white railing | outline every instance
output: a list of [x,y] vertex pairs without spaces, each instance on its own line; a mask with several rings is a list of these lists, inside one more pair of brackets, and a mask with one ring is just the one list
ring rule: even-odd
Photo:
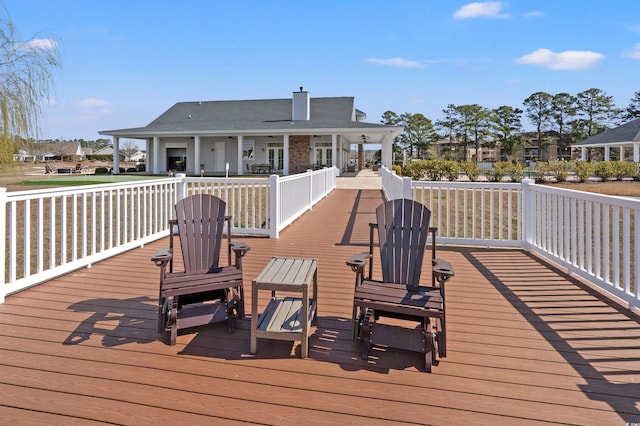
[[578,275],[626,304],[631,309],[640,309],[640,200],[589,193],[535,184],[531,179],[520,183],[436,182],[412,181],[408,178],[401,178],[383,167],[380,171],[385,198],[410,198],[425,204],[432,212],[432,224],[438,228],[437,238],[439,243],[448,244],[519,247],[536,253],[566,268],[568,272]]
[[524,244],[524,248],[541,255],[567,268],[567,270],[587,280],[608,293],[623,301],[631,309],[640,308],[640,200],[575,191],[534,184],[530,181],[524,183],[525,211],[532,213],[526,217],[527,235]]
[[3,228],[0,234],[5,239],[0,246],[2,266],[0,303],[5,295],[20,290],[131,249],[167,235],[167,224],[171,210],[176,200],[175,179],[159,179],[119,184],[97,185],[57,189],[11,192],[1,192],[2,213],[6,215],[0,224]]
[[227,213],[233,216],[232,233],[277,237],[281,230],[303,214],[335,188],[336,168],[328,168],[286,177],[272,176],[265,178],[195,178],[183,176],[164,179],[138,181],[127,183],[15,192],[8,193],[0,188],[0,255],[0,303],[4,302],[5,295],[13,293],[150,242],[169,234],[168,220],[172,217],[176,201],[190,194],[206,192],[219,196],[227,201]]

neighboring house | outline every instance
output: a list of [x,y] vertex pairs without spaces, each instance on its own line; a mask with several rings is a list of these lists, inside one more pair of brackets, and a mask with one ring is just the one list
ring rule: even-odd
[[606,162],[611,159],[611,148],[618,149],[619,154],[618,158],[625,161],[625,148],[629,148],[632,153],[632,158],[634,162],[640,162],[640,117],[617,127],[605,131],[572,145],[573,148],[581,150],[581,158],[584,162],[590,160],[589,153],[592,148],[598,148],[604,151],[603,158]]
[[79,142],[64,141],[66,142],[51,142],[44,143],[40,142],[30,144],[26,149],[29,153],[28,157],[31,157],[35,160],[47,161],[48,160],[54,159],[70,161],[79,161],[85,158],[84,155],[85,153]]
[[[358,144],[361,151],[364,144],[380,144],[382,148],[382,162],[390,168],[392,163],[392,141],[402,132],[403,128],[363,122],[366,117],[364,113],[356,109],[353,97],[310,98],[309,93],[301,88],[289,99],[278,99],[196,102],[181,102],[176,104],[145,127],[99,131],[101,135],[113,136],[115,150],[118,150],[120,138],[140,139],[146,142],[146,167],[151,173],[160,174],[171,170],[182,171],[193,174],[208,173],[224,173],[228,166],[230,174],[247,174],[257,166],[267,165],[270,170],[276,170],[285,175],[306,169],[311,165],[335,166],[342,172],[349,166],[351,144]],[[114,163],[114,169],[118,171],[118,165]]]
[[139,150],[127,157],[125,154],[125,161],[134,162],[143,162],[145,159],[145,153]]

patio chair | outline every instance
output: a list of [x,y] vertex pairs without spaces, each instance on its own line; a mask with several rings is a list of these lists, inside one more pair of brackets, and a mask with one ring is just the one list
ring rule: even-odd
[[[158,332],[170,332],[170,345],[175,344],[178,330],[227,320],[229,333],[234,331],[234,318],[241,318],[245,317],[242,269],[242,258],[250,248],[246,243],[231,242],[231,216],[225,216],[226,203],[218,197],[204,194],[199,194],[188,197],[177,202],[175,208],[176,219],[170,220],[171,234],[169,248],[157,251],[151,259],[160,267],[160,284],[158,308]],[[184,267],[184,272],[173,272],[174,246],[174,231],[177,228]],[[226,226],[227,264],[221,267],[220,255],[223,245],[223,236]]]
[[[384,203],[376,209],[376,223],[370,223],[370,236],[369,251],[352,256],[346,263],[356,274],[352,318],[353,340],[358,339],[362,346],[362,359],[368,359],[370,346],[375,343],[421,352],[425,354],[425,370],[430,373],[432,365],[437,365],[436,353],[439,358],[446,358],[445,283],[455,274],[449,262],[436,257],[435,235],[437,229],[429,226],[431,211],[423,205],[409,199],[396,199]],[[432,275],[426,284],[421,283],[422,264],[429,234],[431,234],[431,251]],[[377,230],[380,257],[381,279],[373,280],[374,241]],[[381,317],[401,319],[406,322],[379,322]],[[411,327],[403,326],[411,323]]]

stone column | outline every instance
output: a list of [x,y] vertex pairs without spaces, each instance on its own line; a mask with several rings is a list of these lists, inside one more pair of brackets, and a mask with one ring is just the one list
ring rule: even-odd
[[359,143],[358,146],[358,170],[363,170],[364,166],[364,144]]

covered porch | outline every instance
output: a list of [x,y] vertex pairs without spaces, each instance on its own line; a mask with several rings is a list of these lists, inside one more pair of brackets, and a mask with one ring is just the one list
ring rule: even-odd
[[[163,136],[155,136],[143,139],[146,147],[146,169],[152,174],[160,175],[168,172],[210,176],[275,174],[288,175],[302,172],[306,170],[335,166],[341,174],[347,170],[350,164],[351,150],[352,145],[357,145],[359,156],[363,158],[363,149],[366,144],[381,145],[383,159],[389,157],[382,163],[391,167],[392,145],[395,133],[387,131],[363,133],[361,129],[355,133],[351,132],[323,134],[290,134],[250,135],[241,134],[227,135]],[[119,157],[121,137],[113,136],[114,154],[114,172],[119,169]]]
[[367,249],[369,222],[374,220],[374,208],[383,201],[377,189],[338,189],[280,234],[280,239],[238,238],[252,246],[244,261],[246,295],[250,304],[251,281],[273,255],[319,258],[319,320],[311,338],[309,359],[299,359],[300,343],[260,340],[256,356],[249,353],[249,319],[242,320],[234,334],[228,334],[224,325],[207,326],[179,336],[177,346],[167,346],[156,331],[156,303],[158,292],[158,270],[149,259],[154,251],[167,245],[166,238],[63,276],[7,298],[0,308],[1,389],[0,412],[4,421],[76,424],[106,423],[125,424],[159,423],[292,424],[383,424],[396,423],[429,424],[621,424],[640,421],[640,360],[637,343],[640,336],[638,317],[606,299],[580,281],[547,261],[521,250],[439,247],[440,255],[454,264],[456,275],[447,286],[449,354],[429,375],[422,371],[422,355],[379,347],[368,360],[360,359],[358,347],[349,334],[354,275],[344,263],[350,255]]

